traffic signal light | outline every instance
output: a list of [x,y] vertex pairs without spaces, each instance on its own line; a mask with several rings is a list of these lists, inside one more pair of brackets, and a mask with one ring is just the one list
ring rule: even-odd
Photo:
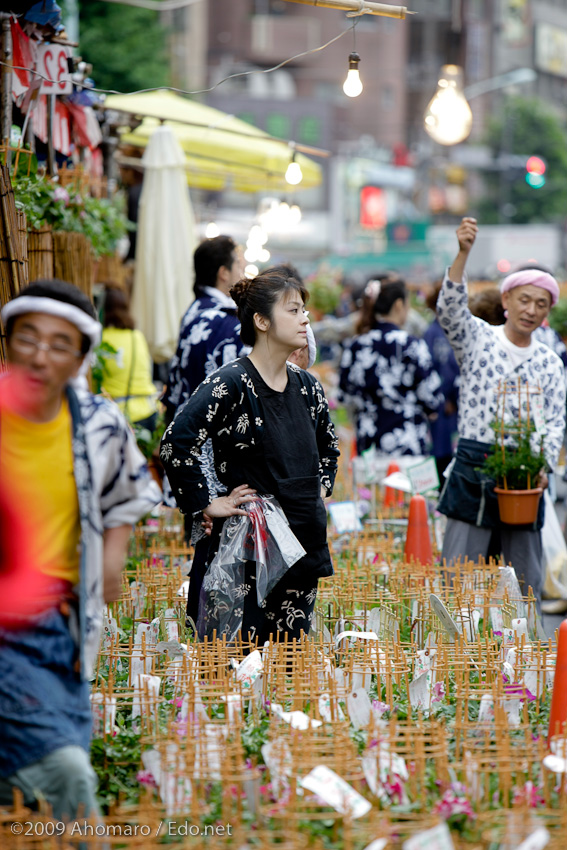
[[540,188],[544,186],[546,181],[545,175],[547,167],[546,162],[541,158],[537,156],[530,156],[526,162],[526,170],[525,179],[527,184],[534,188]]

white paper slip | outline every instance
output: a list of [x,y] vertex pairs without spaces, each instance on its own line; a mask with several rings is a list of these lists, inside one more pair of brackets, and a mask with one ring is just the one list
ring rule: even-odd
[[444,822],[432,828],[416,834],[404,842],[402,846],[403,850],[454,850],[454,847],[449,829]]
[[362,529],[362,524],[358,516],[355,503],[351,501],[337,502],[329,505],[328,509],[332,524],[334,525],[335,529],[338,534],[361,531]]
[[392,473],[380,481],[381,485],[390,487],[404,492],[411,493],[412,491],[412,485],[408,476],[400,471]]
[[518,846],[517,850],[542,850],[549,842],[551,837],[549,831],[544,827],[539,827],[526,839]]
[[358,793],[335,772],[323,765],[318,765],[306,776],[300,780],[300,785],[318,796],[326,803],[342,814],[347,814],[356,819],[368,813],[372,807],[371,803]]
[[276,703],[271,703],[271,713],[280,718],[291,725],[292,728],[302,730],[310,728],[316,728],[322,726],[322,721],[310,718],[307,714],[298,710],[287,712],[283,710],[282,706]]
[[434,594],[430,594],[430,604],[432,609],[439,619],[445,632],[454,641],[459,634],[459,631],[456,624],[440,599]]
[[366,850],[384,850],[388,843],[388,839],[384,838],[380,838],[373,841],[363,849]]

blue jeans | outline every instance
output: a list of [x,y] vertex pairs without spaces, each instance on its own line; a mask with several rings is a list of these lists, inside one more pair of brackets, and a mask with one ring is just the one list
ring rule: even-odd
[[67,746],[77,746],[88,752],[91,732],[91,717],[88,682],[83,682],[75,668],[78,657],[78,648],[69,629],[67,618],[55,607],[37,617],[32,627],[9,630],[0,628],[0,777],[8,777],[25,767],[41,760],[54,751]]

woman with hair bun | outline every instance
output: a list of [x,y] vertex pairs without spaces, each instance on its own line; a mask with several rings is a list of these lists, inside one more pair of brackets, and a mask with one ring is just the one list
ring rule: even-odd
[[[331,494],[337,467],[338,446],[323,389],[313,376],[287,361],[291,353],[306,344],[308,320],[305,305],[308,296],[303,284],[283,268],[274,268],[250,280],[242,279],[229,292],[238,306],[242,343],[253,347],[250,354],[218,369],[201,383],[164,434],[160,453],[180,509],[193,520],[194,531],[212,519],[212,542],[209,560],[217,548],[223,524],[228,517],[246,514],[246,505],[258,495],[273,495],[281,505],[291,529],[307,553],[286,572],[267,597],[264,607],[257,606],[254,562],[246,561],[241,636],[262,643],[272,634],[287,635],[291,639],[309,631],[316,597],[318,578],[333,574],[326,536],[326,513],[323,498]],[[202,445],[210,437],[213,444],[215,472],[226,493],[213,499],[198,461]]]
[[344,401],[354,409],[357,450],[359,454],[373,446],[381,453],[391,455],[425,455],[429,438],[428,417],[436,412],[444,399],[440,390],[441,380],[433,368],[432,360],[426,343],[410,335],[402,329],[408,315],[408,298],[404,280],[389,277],[384,281],[370,280],[366,288],[356,337],[345,345],[340,367],[340,388]]

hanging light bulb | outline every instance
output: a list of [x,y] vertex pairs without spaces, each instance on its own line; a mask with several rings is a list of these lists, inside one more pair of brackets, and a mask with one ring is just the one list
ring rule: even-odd
[[301,182],[303,178],[303,174],[300,165],[296,161],[296,152],[294,151],[292,155],[292,158],[288,166],[285,176],[286,181],[291,185],[297,185]]
[[358,66],[360,61],[360,57],[358,53],[353,51],[349,56],[349,69],[343,86],[343,90],[346,95],[352,98],[359,96],[363,90],[363,85],[359,73]]
[[473,116],[469,105],[464,95],[462,87],[462,69],[455,65],[444,65],[441,70],[437,91],[427,107],[424,118],[424,127],[429,136],[435,141],[444,145],[451,145],[459,143],[465,140],[471,132]]
[[205,230],[205,234],[206,238],[214,238],[220,235],[220,230],[217,224],[211,221],[207,225]]

